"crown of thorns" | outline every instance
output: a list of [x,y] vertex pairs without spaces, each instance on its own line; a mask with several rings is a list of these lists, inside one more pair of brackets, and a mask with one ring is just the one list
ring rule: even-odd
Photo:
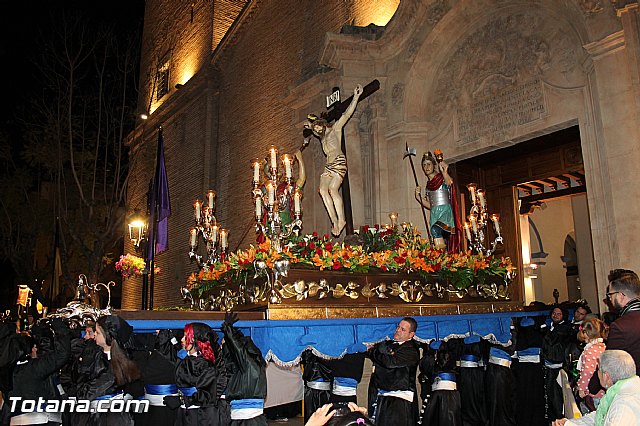
[[321,114],[320,118],[317,115],[313,114],[308,114],[306,117],[307,119],[304,125],[305,128],[311,128],[312,126],[317,124],[327,126],[328,122],[325,114]]

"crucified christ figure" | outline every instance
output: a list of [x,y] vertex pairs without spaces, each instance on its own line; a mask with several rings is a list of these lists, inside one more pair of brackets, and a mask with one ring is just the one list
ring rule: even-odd
[[321,176],[320,181],[319,191],[332,224],[331,232],[336,238],[340,235],[346,224],[343,201],[339,190],[347,171],[347,164],[346,157],[341,148],[342,134],[343,127],[355,111],[359,98],[363,91],[362,86],[358,84],[354,89],[354,93],[352,101],[340,118],[332,125],[323,119],[310,114],[304,126],[311,130],[316,137],[320,139],[323,151],[327,158],[327,163]]

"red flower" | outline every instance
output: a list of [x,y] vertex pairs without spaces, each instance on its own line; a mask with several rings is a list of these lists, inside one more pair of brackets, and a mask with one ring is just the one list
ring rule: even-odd
[[321,248],[317,248],[316,250],[316,254],[319,256],[323,255],[322,254],[322,250]]
[[375,229],[378,230],[380,229],[380,225],[379,224],[375,224]]
[[323,238],[325,241],[329,240],[329,238],[328,234],[324,234]]
[[435,263],[437,264],[433,265],[434,271],[438,271],[441,270],[441,264],[439,263]]
[[301,241],[297,244],[302,247],[306,246],[305,245],[305,242],[303,241]]
[[399,264],[403,264],[407,261],[406,260],[404,257],[400,256],[395,256],[394,259],[395,262]]
[[331,243],[328,243],[325,245],[325,249],[328,251],[332,251],[333,247]]
[[384,265],[380,267],[382,268],[381,269],[384,271],[388,271],[388,267]]
[[362,228],[363,232],[367,232],[369,231],[369,227],[368,225],[364,225]]
[[313,237],[318,237],[318,233],[314,231],[312,234]]
[[401,256],[404,258],[406,258],[408,256],[407,252],[403,252],[402,254],[401,252]]
[[341,268],[341,266],[340,262],[336,261],[335,260],[332,266],[332,269],[336,270]]
[[315,247],[315,243],[311,242],[309,245],[309,247],[312,251],[313,250],[317,247]]

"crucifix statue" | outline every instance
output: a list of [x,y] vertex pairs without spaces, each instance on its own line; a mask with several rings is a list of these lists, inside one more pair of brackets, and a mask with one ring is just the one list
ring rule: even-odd
[[[327,162],[320,179],[319,191],[332,224],[331,232],[337,238],[347,225],[347,234],[353,233],[350,199],[348,190],[347,161],[345,153],[344,137],[342,129],[354,112],[359,101],[365,98],[380,87],[377,79],[365,86],[357,85],[354,89],[353,96],[344,102],[337,105],[324,117],[318,117],[312,114],[308,115],[305,124],[305,145],[308,144],[311,134],[315,135],[321,142],[324,153],[327,157]],[[345,179],[347,179],[343,188],[344,200],[339,190]],[[335,119],[335,124],[329,124]],[[344,213],[347,206],[347,214]]]

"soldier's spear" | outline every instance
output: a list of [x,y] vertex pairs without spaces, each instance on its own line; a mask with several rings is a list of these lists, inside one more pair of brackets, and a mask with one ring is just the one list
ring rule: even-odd
[[[403,158],[409,157],[409,159],[414,178],[416,187],[420,186],[419,185],[415,168],[412,157],[416,156],[416,149],[414,148],[409,149],[408,144],[409,143],[405,143],[406,147],[406,151]],[[421,209],[425,225],[430,242],[432,239],[425,211],[425,208],[422,202],[422,195],[420,192],[419,196]]]

